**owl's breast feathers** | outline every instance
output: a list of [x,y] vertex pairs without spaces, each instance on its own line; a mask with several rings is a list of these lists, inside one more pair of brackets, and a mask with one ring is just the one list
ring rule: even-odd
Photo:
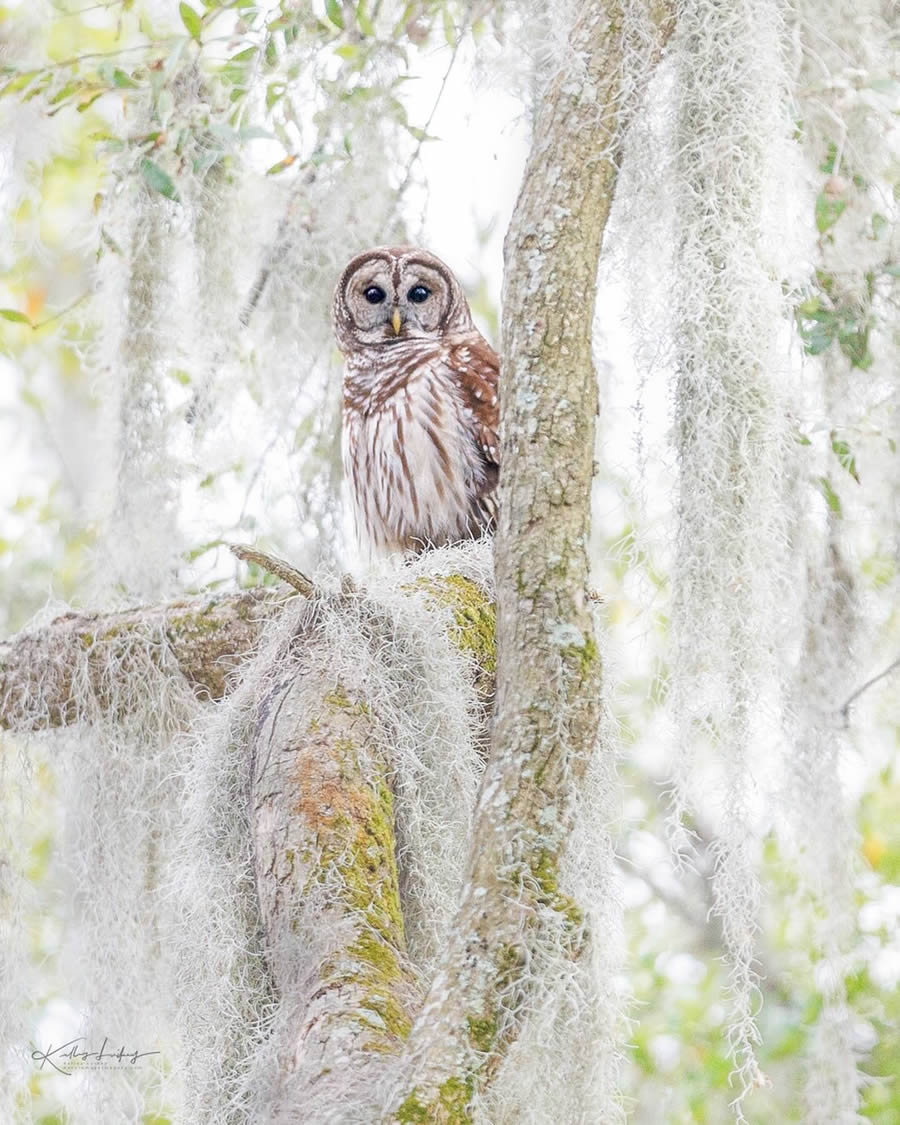
[[495,490],[499,470],[497,381],[499,360],[479,333],[472,331],[435,340],[403,340],[369,358],[363,350],[348,358],[344,387],[344,464],[353,497],[360,537],[376,550],[414,550],[477,536],[495,526]]

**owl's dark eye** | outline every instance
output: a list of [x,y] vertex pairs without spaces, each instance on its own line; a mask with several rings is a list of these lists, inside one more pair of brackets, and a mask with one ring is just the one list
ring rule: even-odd
[[364,296],[367,301],[372,304],[379,304],[385,299],[386,295],[385,291],[380,286],[372,285],[367,288],[364,292]]
[[422,303],[427,299],[431,292],[429,289],[422,285],[416,285],[409,290],[407,295],[409,300],[414,303]]

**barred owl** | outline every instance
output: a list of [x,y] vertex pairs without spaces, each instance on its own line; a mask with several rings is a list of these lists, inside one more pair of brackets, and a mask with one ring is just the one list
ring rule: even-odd
[[352,258],[341,276],[334,295],[333,320],[336,340],[346,360],[343,393],[343,458],[360,542],[374,552],[412,551],[476,537],[494,526],[498,472],[498,357],[473,324],[467,301],[454,275],[444,263],[425,250],[407,247],[377,247]]

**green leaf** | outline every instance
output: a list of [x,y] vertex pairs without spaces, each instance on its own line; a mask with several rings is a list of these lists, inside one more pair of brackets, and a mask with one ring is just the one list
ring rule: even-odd
[[45,93],[52,83],[52,75],[49,73],[45,73],[24,92],[21,99],[26,102]]
[[842,518],[842,511],[841,502],[828,477],[819,477],[818,484],[831,512],[835,514],[838,518]]
[[192,38],[199,43],[202,30],[202,21],[200,15],[188,4],[182,1],[179,5],[179,10],[183,24]]
[[93,105],[106,91],[104,90],[100,90],[89,96],[77,106],[77,112],[83,113]]
[[816,227],[820,234],[825,232],[836,223],[846,207],[846,200],[831,198],[824,193],[820,193],[817,197],[815,205],[815,215]]
[[366,10],[367,6],[366,0],[360,0],[356,9],[356,13],[357,23],[362,34],[367,37],[374,37],[375,33],[375,28]]
[[837,154],[837,145],[833,142],[829,142],[826,157],[819,167],[822,172],[830,175],[834,172],[834,167]]
[[797,430],[794,435],[795,442],[803,446],[810,446],[812,443],[810,438]]
[[853,478],[857,483],[861,483],[856,466],[855,458],[849,445],[846,441],[839,439],[832,435],[831,445],[833,450],[837,456],[841,465]]
[[822,319],[823,308],[819,296],[807,298],[807,299],[797,305],[796,310],[797,314],[803,318],[818,319]]
[[246,90],[247,70],[247,62],[258,55],[258,48],[251,47],[243,50],[228,59],[220,71],[220,75],[223,80],[236,88],[232,93],[232,99],[241,95],[241,91]]
[[443,8],[443,29],[446,42],[451,48],[455,48],[457,44],[456,30],[453,24],[452,18],[447,7]]
[[827,350],[833,340],[833,335],[825,328],[819,326],[811,330],[802,330],[801,334],[804,344],[804,349],[808,355],[814,356],[819,355]]
[[294,164],[298,158],[296,154],[290,154],[267,169],[266,174],[268,176],[278,174]]
[[853,367],[863,370],[868,370],[874,362],[874,358],[868,347],[870,326],[867,322],[859,326],[852,322],[852,326],[838,332],[838,341],[840,349],[846,357],[850,360]]
[[217,538],[201,544],[184,552],[182,556],[186,561],[191,562],[195,561],[209,551],[225,545],[225,541],[221,538]]
[[274,106],[284,95],[286,88],[285,83],[279,82],[273,82],[268,85],[266,93],[266,106],[267,110],[271,110]]
[[355,44],[344,44],[335,48],[335,54],[344,59],[348,60],[356,58],[360,55],[360,47]]
[[33,328],[32,322],[27,315],[17,310],[9,308],[0,308],[0,317],[11,322],[25,324]]
[[73,80],[64,85],[49,99],[47,104],[52,105],[57,105],[69,98],[73,93],[84,88],[82,84],[79,80]]
[[879,240],[886,231],[889,225],[889,221],[885,216],[878,212],[874,212],[871,217],[872,235],[873,239]]
[[158,165],[146,156],[141,161],[139,167],[142,178],[149,188],[176,202],[180,202],[180,197],[174,182],[170,176]]
[[342,8],[338,0],[325,0],[325,7],[328,18],[335,26],[343,31],[345,27]]
[[4,85],[0,92],[0,97],[10,93],[18,92],[26,87],[40,71],[33,70],[20,73]]
[[133,78],[120,68],[114,68],[112,76],[114,85],[118,88],[138,88],[139,84],[132,79]]

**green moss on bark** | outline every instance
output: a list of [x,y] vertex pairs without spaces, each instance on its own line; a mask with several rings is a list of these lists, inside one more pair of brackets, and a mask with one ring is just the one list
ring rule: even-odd
[[451,638],[459,648],[470,654],[484,672],[493,675],[496,671],[496,618],[495,607],[476,583],[460,575],[450,575],[440,577],[419,579],[414,585],[427,591],[428,595],[439,605],[448,607],[452,610],[455,627],[451,629]]
[[[314,867],[317,879],[330,881],[337,875],[344,907],[356,917],[357,934],[346,950],[348,960],[332,968],[337,977],[358,989],[356,1024],[371,1033],[363,1046],[368,1050],[391,1054],[408,1035],[412,1024],[400,998],[408,993],[409,981],[402,961],[405,944],[395,852],[393,794],[384,779],[372,787],[360,775],[356,742],[344,735],[333,740],[332,758],[341,765],[346,785],[355,786],[353,793],[343,790],[348,799],[343,810],[328,817],[328,846],[318,857]],[[346,713],[362,714],[340,687],[326,703]]]
[[496,1015],[488,1018],[482,1018],[471,1016],[467,1017],[467,1023],[470,1041],[475,1049],[485,1054],[489,1054],[495,1046],[498,1029],[498,1021]]
[[530,869],[538,887],[538,901],[543,905],[550,907],[564,918],[568,926],[576,931],[584,924],[584,914],[572,897],[562,892],[558,886],[559,858],[548,849],[539,849],[530,861]]
[[468,1110],[474,1089],[474,1080],[470,1075],[464,1079],[455,1076],[447,1079],[438,1089],[436,1098],[429,1103],[422,1103],[415,1088],[405,1099],[394,1113],[394,1120],[402,1125],[468,1125],[472,1120]]

